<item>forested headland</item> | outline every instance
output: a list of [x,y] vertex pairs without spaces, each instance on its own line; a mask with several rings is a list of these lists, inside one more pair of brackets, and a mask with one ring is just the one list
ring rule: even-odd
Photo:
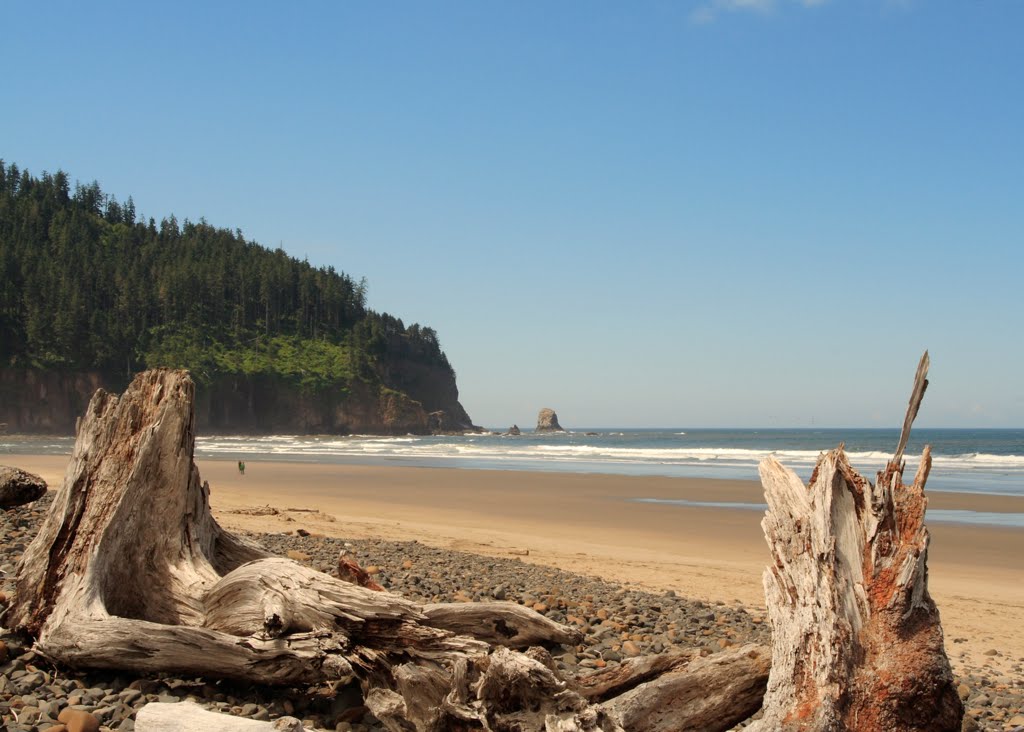
[[329,267],[318,267],[245,239],[241,232],[176,218],[140,220],[131,197],[120,202],[95,183],[72,185],[64,171],[36,176],[0,160],[0,421],[12,431],[66,431],[83,393],[99,385],[119,391],[139,370],[159,366],[188,368],[197,384],[199,425],[221,430],[267,432],[421,432],[470,428],[470,419],[459,404],[455,376],[434,330],[366,308],[366,282]]

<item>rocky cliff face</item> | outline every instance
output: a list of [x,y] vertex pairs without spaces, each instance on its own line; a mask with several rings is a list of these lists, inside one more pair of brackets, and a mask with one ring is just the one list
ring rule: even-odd
[[425,355],[409,348],[406,342],[394,337],[388,346],[388,352],[397,355],[383,360],[377,365],[376,370],[381,382],[419,402],[430,418],[433,431],[454,432],[473,429],[472,421],[457,399],[459,395],[454,371],[449,367],[429,361]]
[[[226,377],[197,389],[195,407],[198,429],[205,433],[392,434],[425,434],[472,429],[471,420],[458,401],[453,376],[431,374],[429,369],[410,368],[401,391],[355,380],[348,390],[305,392],[294,386],[265,377]],[[16,369],[0,369],[0,424],[13,433],[72,434],[76,421],[98,387],[119,393],[125,387],[96,373],[63,373]]]
[[63,373],[25,369],[0,369],[0,431],[16,433],[70,434],[74,432],[76,420],[84,411],[97,388],[111,386],[97,373]]

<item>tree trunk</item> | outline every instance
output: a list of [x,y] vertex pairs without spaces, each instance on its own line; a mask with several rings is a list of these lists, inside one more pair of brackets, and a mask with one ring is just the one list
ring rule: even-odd
[[[545,651],[533,648],[524,654],[504,647],[580,641],[578,632],[512,603],[421,606],[399,596],[319,573],[290,560],[268,557],[262,550],[225,532],[210,515],[208,491],[194,463],[193,384],[184,371],[156,370],[140,374],[120,398],[99,390],[80,423],[75,447],[63,484],[38,533],[21,560],[6,623],[35,635],[37,649],[53,660],[73,666],[122,669],[145,673],[184,673],[270,684],[361,683],[366,705],[390,730],[559,730],[563,732],[642,732],[665,729],[664,714],[656,725],[635,712],[650,704],[665,705],[665,693],[654,672],[615,687],[619,695],[596,704],[555,672]],[[733,652],[693,665],[703,691],[672,702],[675,728],[688,730],[691,718],[707,719],[706,696],[733,699],[716,722],[700,723],[702,729],[723,730],[757,710],[761,693],[734,694],[737,685],[764,690],[766,649],[750,648],[741,659]]]
[[904,487],[902,454],[925,387],[928,362],[927,352],[921,362],[896,455],[872,484],[851,468],[842,446],[820,457],[808,486],[771,456],[760,464],[760,473],[769,509],[762,525],[775,562],[764,573],[764,587],[773,632],[772,663],[762,719],[748,729],[758,732],[775,732],[781,730],[883,732],[924,731],[959,731],[963,712],[945,651],[938,611],[928,592],[926,559],[929,537],[924,522],[926,504],[924,488],[931,465],[930,448],[925,448],[913,484]]

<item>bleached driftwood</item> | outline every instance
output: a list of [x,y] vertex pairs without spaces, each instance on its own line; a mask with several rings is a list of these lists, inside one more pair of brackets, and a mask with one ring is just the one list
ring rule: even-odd
[[273,721],[261,721],[237,717],[207,710],[195,703],[186,701],[178,703],[153,702],[145,705],[137,712],[134,728],[136,732],[303,732],[308,729],[303,726],[301,721],[293,717],[282,717]]
[[[267,684],[313,684],[359,680],[367,707],[391,730],[507,729],[612,732],[623,730],[617,719],[665,698],[655,679],[618,688],[630,696],[617,707],[615,697],[596,705],[555,672],[549,656],[538,648],[522,654],[502,646],[578,642],[580,633],[511,603],[421,606],[399,596],[325,575],[290,560],[269,557],[260,549],[224,531],[209,513],[208,490],[194,463],[193,384],[184,371],[156,370],[138,375],[121,398],[98,391],[79,426],[75,448],[61,488],[38,533],[19,564],[15,594],[5,621],[36,636],[36,648],[51,659],[68,665],[233,678]],[[728,696],[739,675],[749,674],[748,685],[765,687],[758,668],[706,660],[700,671],[706,697],[719,689]],[[679,727],[685,729],[691,716],[704,714],[703,698],[673,705]],[[744,719],[757,709],[752,695],[734,702],[728,718]],[[663,729],[640,722],[630,727],[630,732]],[[704,729],[726,729],[732,724],[721,721]]]
[[649,732],[701,732],[712,729],[728,729],[747,718],[761,706],[770,663],[769,653],[763,646],[749,644],[744,646],[694,660],[602,703],[599,707],[627,731],[642,730]]
[[842,445],[820,457],[808,486],[771,456],[760,464],[760,475],[769,508],[762,525],[775,562],[763,574],[766,599],[773,632],[772,663],[762,719],[748,728],[756,732],[815,731],[900,732],[914,730],[940,732],[959,730],[963,712],[944,647],[938,611],[928,592],[926,563],[929,537],[924,521],[927,502],[923,492],[931,465],[930,448],[925,448],[912,486],[902,485],[903,451],[927,384],[928,353],[922,359],[896,454],[872,485],[850,466]]
[[670,671],[680,668],[699,656],[699,650],[694,648],[675,649],[658,654],[627,658],[620,663],[597,670],[577,678],[575,686],[582,695],[591,700],[602,701],[620,694]]
[[422,609],[426,617],[426,624],[459,634],[468,634],[487,642],[512,648],[526,648],[530,646],[550,643],[574,645],[581,643],[584,636],[581,631],[555,622],[530,609],[513,603],[499,602],[478,602],[474,603],[440,603],[424,605]]
[[48,488],[46,482],[40,477],[17,468],[5,466],[0,466],[0,508],[9,508],[25,504],[37,500],[43,496]]

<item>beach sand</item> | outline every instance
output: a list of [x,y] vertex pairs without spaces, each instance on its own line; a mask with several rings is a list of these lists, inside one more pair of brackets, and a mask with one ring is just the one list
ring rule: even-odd
[[[770,556],[760,527],[761,511],[637,503],[628,499],[651,498],[759,503],[763,500],[760,485],[752,481],[270,462],[248,460],[244,477],[232,461],[198,460],[201,476],[211,484],[211,505],[219,521],[229,529],[284,533],[300,528],[330,536],[405,540],[485,555],[510,556],[647,589],[671,590],[690,597],[763,608],[761,576]],[[930,590],[939,607],[953,670],[981,669],[1014,679],[1024,659],[1024,530],[932,523],[929,563]],[[931,508],[1024,513],[1024,498],[935,492],[928,494]],[[52,487],[60,486],[67,456],[5,456],[6,461],[43,476]],[[282,511],[279,515],[250,515],[236,511],[269,505]]]

